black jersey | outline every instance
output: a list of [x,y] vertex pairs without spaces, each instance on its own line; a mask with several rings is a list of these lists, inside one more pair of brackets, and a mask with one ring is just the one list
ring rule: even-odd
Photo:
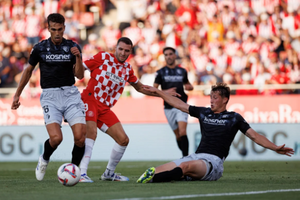
[[189,108],[189,113],[190,115],[199,119],[202,138],[200,143],[195,153],[207,153],[215,155],[222,159],[227,157],[229,152],[230,146],[236,134],[240,130],[244,135],[250,126],[244,119],[241,115],[235,112],[231,112],[225,111],[221,113],[214,113],[210,108],[191,106]]
[[41,88],[53,88],[65,86],[70,86],[74,85],[75,81],[73,67],[76,62],[76,56],[71,53],[70,49],[74,46],[78,48],[81,53],[80,46],[71,40],[67,40],[63,38],[63,42],[59,45],[55,45],[51,40],[51,38],[40,42],[33,47],[29,60],[29,65],[36,66],[38,62],[39,64],[41,79]]
[[[184,91],[184,84],[188,83],[187,71],[183,68],[177,66],[174,68],[170,68],[166,66],[157,71],[154,83],[160,84],[162,89],[163,90],[170,89],[168,88],[177,87],[176,92],[182,96],[180,97],[179,97],[182,101],[187,102],[188,97]],[[174,108],[166,102],[164,100],[164,107],[165,109],[169,109]]]

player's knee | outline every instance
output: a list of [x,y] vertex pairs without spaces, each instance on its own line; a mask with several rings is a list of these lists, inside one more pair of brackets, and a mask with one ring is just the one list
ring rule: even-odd
[[53,136],[51,136],[50,139],[50,145],[54,148],[55,148],[61,144],[59,143],[61,143],[63,138],[61,137],[63,136],[57,135]]
[[85,136],[83,135],[79,135],[81,136],[74,137],[74,142],[77,146],[82,147],[84,146],[85,142]]
[[121,140],[118,142],[117,143],[121,146],[128,146],[129,142],[129,138],[127,136],[125,137]]

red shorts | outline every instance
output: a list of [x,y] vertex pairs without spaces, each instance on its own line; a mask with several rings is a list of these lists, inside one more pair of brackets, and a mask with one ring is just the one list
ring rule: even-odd
[[86,121],[93,121],[97,123],[97,126],[101,131],[106,132],[108,128],[115,124],[119,122],[119,120],[112,110],[106,105],[96,100],[92,95],[92,94],[84,92],[81,96],[85,106],[86,116]]

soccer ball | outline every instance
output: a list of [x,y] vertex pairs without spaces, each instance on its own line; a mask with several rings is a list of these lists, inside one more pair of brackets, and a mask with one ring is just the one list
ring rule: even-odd
[[74,164],[70,163],[66,163],[62,165],[61,165],[58,170],[57,173],[58,181],[65,186],[73,186],[77,184],[79,182],[81,175],[80,169]]

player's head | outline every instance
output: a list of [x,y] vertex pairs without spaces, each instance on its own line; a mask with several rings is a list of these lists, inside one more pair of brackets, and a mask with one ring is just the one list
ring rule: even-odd
[[229,100],[230,96],[230,88],[224,83],[217,83],[217,84],[212,86],[210,98],[211,106],[212,111],[217,113],[226,110],[226,106]]
[[133,45],[132,41],[128,38],[126,37],[122,37],[118,40],[116,48],[115,55],[118,61],[122,63],[126,61],[128,57],[131,53]]
[[65,19],[61,14],[57,13],[53,13],[49,15],[48,14],[47,20],[48,26],[48,30],[50,33],[52,42],[55,44],[60,44],[62,41],[63,36],[65,28],[64,22],[65,24]]
[[176,52],[176,50],[174,48],[170,47],[165,47],[163,50],[163,55],[164,53],[165,60],[168,66],[172,66],[175,65],[176,57],[177,57]]

